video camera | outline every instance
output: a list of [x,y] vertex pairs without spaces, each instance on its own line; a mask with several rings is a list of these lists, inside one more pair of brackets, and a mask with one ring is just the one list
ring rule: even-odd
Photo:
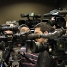
[[[67,10],[63,10],[65,9],[61,10],[56,9],[54,10],[53,10],[48,13],[44,14],[44,17],[50,17],[50,19],[44,19],[41,21],[45,22],[45,21],[49,23],[51,26],[55,25],[57,29],[58,28],[62,28],[60,27],[66,28],[66,22],[64,18],[66,16],[67,12]],[[53,17],[53,21],[52,19]]]
[[27,20],[19,20],[19,25],[24,24],[28,25],[29,28],[33,28],[37,23],[40,23],[40,19],[38,19],[42,17],[41,16],[40,14],[36,14],[33,12],[32,12],[28,14],[21,14],[20,16],[23,18],[25,18],[26,16]]

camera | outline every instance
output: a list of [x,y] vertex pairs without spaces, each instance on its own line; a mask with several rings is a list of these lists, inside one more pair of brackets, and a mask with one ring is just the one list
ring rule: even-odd
[[41,15],[40,14],[36,14],[33,12],[32,12],[28,14],[22,14],[20,15],[22,19],[23,18],[27,18],[27,20],[19,20],[19,25],[24,24],[28,25],[28,26],[30,29],[34,27],[37,23],[40,23],[41,19],[40,21]]
[[[44,19],[41,21],[45,22],[45,21],[49,23],[52,27],[54,25],[58,28],[62,28],[60,27],[66,28],[66,22],[64,18],[66,16],[67,12],[67,10],[62,9],[64,10],[60,10],[54,9],[56,10],[53,10],[48,13],[44,14],[44,17],[50,17],[50,19]],[[53,18],[53,19],[52,20],[52,18]]]

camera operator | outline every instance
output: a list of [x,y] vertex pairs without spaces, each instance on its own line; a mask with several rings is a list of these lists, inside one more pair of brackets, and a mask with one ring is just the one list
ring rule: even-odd
[[7,40],[5,43],[5,47],[4,54],[3,53],[4,60],[7,64],[8,65],[9,64],[10,56],[10,55],[13,50],[12,51],[13,41],[13,34],[14,34],[19,31],[10,30],[9,28],[12,27],[19,26],[15,23],[17,22],[5,22],[7,23],[2,25],[3,27],[7,27],[7,29],[3,30],[3,35],[7,36],[8,39]]
[[[8,64],[10,53],[10,49],[7,42],[5,42],[5,46],[4,57],[6,63]],[[12,36],[13,35],[13,31],[9,30],[5,30],[4,32],[3,30],[3,34],[6,34],[4,35],[8,34]],[[8,40],[11,41],[12,41],[12,37]]]
[[[38,58],[37,63],[37,67],[50,67],[51,65],[51,58],[47,50],[42,51],[44,52],[40,52]],[[54,30],[52,27],[52,26],[45,22],[40,22],[42,23],[39,23],[35,26],[34,33],[39,34],[48,34],[49,32],[53,32]],[[40,39],[36,39],[36,41],[42,43],[47,43],[49,39],[45,38],[38,38]],[[46,44],[44,44],[44,45],[45,45]]]
[[[21,52],[23,56],[22,59],[22,66],[24,67],[28,66],[26,67],[35,67],[36,65],[37,60],[38,56],[38,52],[37,54],[33,53],[26,53],[26,47],[25,42],[23,45],[22,43]],[[19,26],[19,29],[20,33],[25,32],[30,32],[30,31],[29,27],[25,24],[23,24]],[[31,45],[32,45],[32,44],[31,43]]]

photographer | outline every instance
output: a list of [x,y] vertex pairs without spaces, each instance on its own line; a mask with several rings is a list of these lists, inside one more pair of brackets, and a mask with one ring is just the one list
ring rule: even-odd
[[[22,66],[24,67],[28,66],[26,67],[35,67],[36,65],[37,60],[38,56],[38,54],[32,53],[26,53],[26,46],[24,42],[22,45],[21,43],[21,49],[22,59],[21,57]],[[25,24],[23,24],[19,26],[19,29],[20,33],[26,32],[30,32],[30,31],[29,27]],[[31,43],[31,45],[32,45],[32,44]]]
[[[44,52],[40,52],[38,58],[37,63],[37,67],[50,67],[51,65],[51,58],[48,51],[46,50],[42,51]],[[48,34],[49,32],[53,32],[54,30],[52,27],[52,26],[45,22],[40,22],[42,23],[37,24],[35,27],[34,33],[39,34]],[[40,39],[36,39],[36,41],[44,44],[45,45],[44,43],[47,43],[49,39],[45,38],[38,38]]]
[[[2,30],[3,36],[4,34],[7,38],[5,42],[4,51],[3,57],[5,62],[8,64],[6,65],[9,65],[9,61],[11,61],[13,59],[10,60],[10,55],[13,50],[13,33],[14,35],[17,31],[18,33],[18,30],[14,31],[16,30],[13,30],[13,26],[14,28],[18,26],[16,23],[17,22],[5,22],[7,23],[2,25],[3,31]],[[6,29],[5,30],[5,28],[6,28]],[[11,31],[11,29],[12,29],[12,30]]]

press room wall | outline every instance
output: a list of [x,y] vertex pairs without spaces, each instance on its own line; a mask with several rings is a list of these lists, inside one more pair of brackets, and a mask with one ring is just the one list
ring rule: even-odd
[[9,21],[18,20],[16,21],[24,19],[20,17],[20,14],[25,13],[23,14],[27,14],[31,12],[35,12],[37,14],[41,14],[42,16],[41,20],[43,18],[43,14],[49,12],[51,10],[55,9],[55,7],[56,9],[55,4],[49,4],[49,1],[47,4],[46,1],[35,1],[37,0],[31,1],[32,0],[28,1],[24,0],[25,1],[19,0],[10,0],[12,1],[6,0],[7,1],[2,0],[1,2],[0,0],[0,24],[6,23],[4,22],[11,20]]

